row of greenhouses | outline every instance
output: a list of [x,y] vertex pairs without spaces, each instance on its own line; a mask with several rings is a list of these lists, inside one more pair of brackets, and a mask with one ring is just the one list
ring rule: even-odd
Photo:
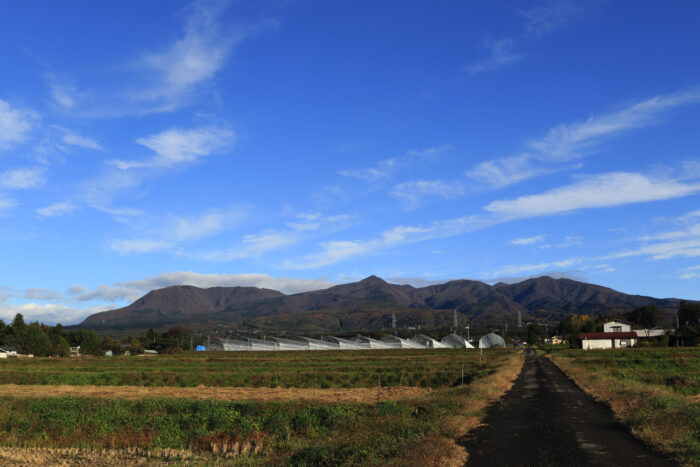
[[[475,348],[467,339],[453,332],[439,340],[423,334],[418,334],[410,338],[401,338],[397,336],[386,336],[380,340],[360,335],[349,338],[330,336],[319,339],[304,337],[298,337],[291,339],[275,337],[268,337],[261,339],[244,337],[233,339],[220,339],[217,345],[209,350],[215,349],[227,351],[292,351],[315,350],[369,350],[392,349],[441,349],[456,348],[471,349]],[[503,338],[495,334],[487,334],[479,340],[478,347],[485,348],[496,345],[505,346]]]

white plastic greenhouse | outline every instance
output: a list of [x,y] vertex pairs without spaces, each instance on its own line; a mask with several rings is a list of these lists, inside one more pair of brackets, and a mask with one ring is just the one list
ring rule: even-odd
[[[371,350],[394,349],[430,349],[463,348],[470,349],[474,348],[465,338],[457,334],[453,333],[438,340],[423,334],[418,334],[410,339],[406,339],[395,336],[387,336],[379,340],[360,335],[350,338],[331,336],[327,336],[322,339],[317,339],[306,337],[297,337],[292,339],[275,337],[267,337],[263,339],[244,337],[233,339],[226,338],[217,340],[208,347],[212,350],[237,351],[291,351],[314,350]],[[492,333],[482,337],[478,347],[485,348],[495,345],[505,346],[504,338]]]

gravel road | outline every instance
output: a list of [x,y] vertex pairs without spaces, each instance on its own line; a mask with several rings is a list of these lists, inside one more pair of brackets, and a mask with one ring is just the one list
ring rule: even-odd
[[535,355],[534,351],[526,350],[526,359],[521,373],[513,387],[499,402],[488,409],[483,425],[472,432],[462,441],[469,454],[467,467],[494,466],[632,466],[637,467],[672,466],[677,464],[652,451],[630,434],[625,427],[615,422],[611,411],[587,395],[547,358]]

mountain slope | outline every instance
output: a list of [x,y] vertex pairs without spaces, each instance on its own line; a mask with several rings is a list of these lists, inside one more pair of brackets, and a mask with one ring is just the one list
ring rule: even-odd
[[185,320],[200,315],[216,312],[234,304],[242,305],[273,297],[285,296],[280,292],[268,289],[261,289],[253,287],[216,287],[204,289],[192,286],[182,285],[168,287],[152,291],[126,307],[94,314],[85,319],[81,324],[85,326],[118,326],[157,322],[162,320],[171,321]]
[[374,329],[387,326],[393,313],[405,325],[442,325],[450,320],[447,311],[457,310],[472,321],[497,321],[514,318],[520,312],[523,320],[534,319],[561,320],[572,313],[605,314],[625,311],[643,305],[655,305],[669,312],[678,306],[679,299],[662,299],[621,293],[609,288],[567,279],[555,279],[545,276],[513,284],[498,283],[492,286],[478,281],[460,280],[419,288],[388,283],[375,275],[358,282],[339,285],[327,289],[288,295],[272,290],[249,287],[219,287],[204,289],[191,286],[175,286],[152,291],[127,307],[95,314],[86,319],[80,326],[103,328],[128,327],[161,327],[177,325],[224,323],[263,329],[284,328],[288,330],[301,329]]

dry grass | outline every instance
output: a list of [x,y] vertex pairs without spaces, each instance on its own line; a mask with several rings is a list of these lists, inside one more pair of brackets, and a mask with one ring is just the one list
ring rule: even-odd
[[595,399],[609,406],[619,421],[628,426],[633,434],[648,445],[675,458],[685,466],[700,466],[700,442],[697,438],[698,432],[698,420],[691,414],[697,414],[700,400],[695,396],[687,396],[675,393],[672,389],[646,384],[634,380],[619,378],[602,371],[593,372],[586,366],[574,363],[571,359],[561,355],[551,354],[547,356],[580,387]]
[[468,458],[468,451],[459,443],[471,430],[481,425],[487,407],[500,399],[506,392],[510,390],[521,371],[525,360],[521,354],[515,354],[508,359],[496,372],[466,387],[467,395],[460,399],[460,406],[453,416],[444,421],[443,426],[444,437],[429,437],[416,444],[412,445],[410,451],[396,461],[395,465],[446,466],[451,467],[464,466]]
[[413,387],[388,388],[384,386],[380,391],[376,388],[342,388],[320,389],[298,388],[256,388],[234,387],[206,387],[202,386],[193,388],[122,386],[81,386],[59,385],[54,386],[38,385],[23,385],[8,384],[0,386],[0,396],[27,397],[47,397],[72,396],[85,397],[137,399],[148,397],[187,398],[197,399],[271,401],[310,400],[321,402],[353,402],[372,403],[382,400],[389,400],[413,398],[426,395],[429,391],[423,388]]
[[218,456],[215,462],[212,457],[186,450],[161,449],[147,450],[134,448],[117,450],[113,449],[49,448],[10,448],[2,447],[0,451],[0,465],[7,466],[45,466],[56,467],[81,466],[102,467],[119,465],[120,466],[139,466],[192,465],[220,465],[234,462],[232,455],[227,458]]

